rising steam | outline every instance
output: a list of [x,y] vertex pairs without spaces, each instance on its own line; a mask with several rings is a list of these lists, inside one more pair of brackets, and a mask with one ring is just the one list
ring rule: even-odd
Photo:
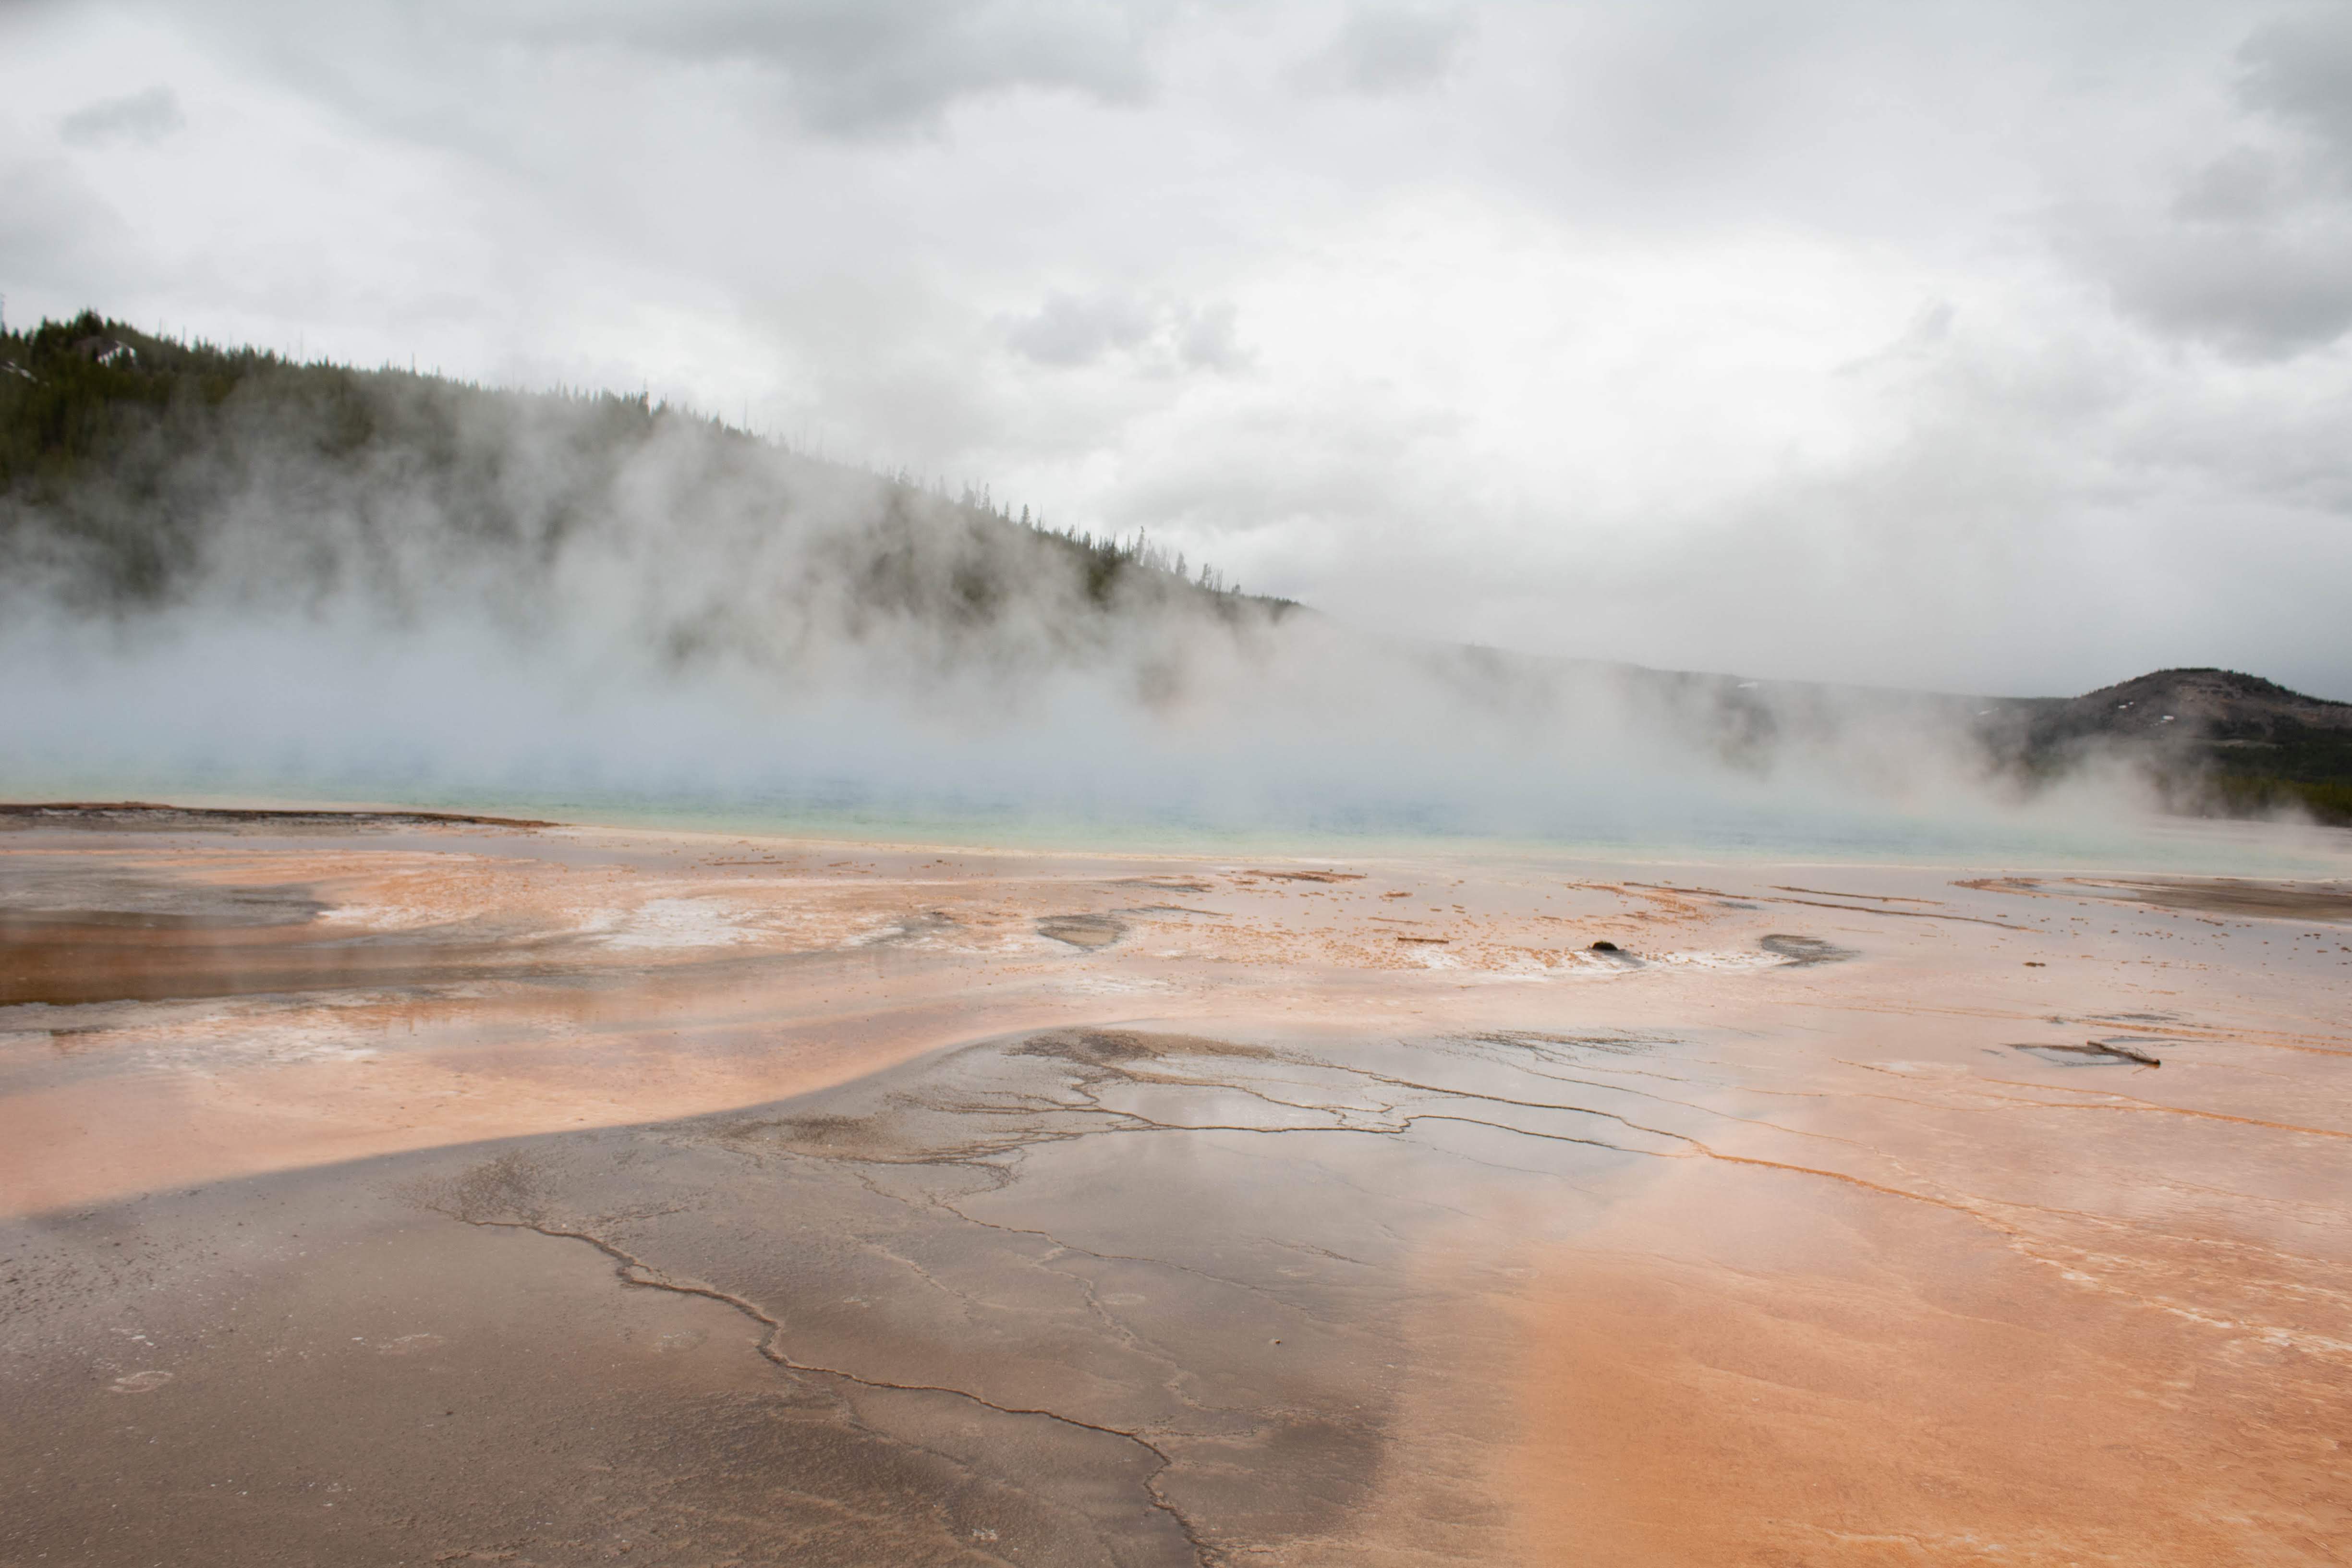
[[95,425],[62,458],[16,457],[0,517],[11,792],[181,790],[481,803],[582,801],[779,813],[851,808],[1187,825],[1601,837],[1772,837],[1791,822],[1995,811],[2012,796],[1969,702],[1668,674],[1390,640],[1177,572],[1150,551],[1031,528],[985,501],[816,459],[645,399],[497,392],[397,373],[359,373],[164,343],[89,319],[17,340],[18,396],[103,383],[79,405]]

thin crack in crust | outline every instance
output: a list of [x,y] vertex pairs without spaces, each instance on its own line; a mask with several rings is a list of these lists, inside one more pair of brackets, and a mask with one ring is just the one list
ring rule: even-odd
[[[614,1263],[614,1275],[625,1286],[709,1300],[731,1309],[766,1330],[755,1349],[764,1359],[794,1374],[830,1378],[876,1391],[945,1395],[1012,1417],[1033,1417],[1129,1442],[1151,1456],[1155,1466],[1143,1483],[1148,1501],[1177,1528],[1202,1568],[1213,1568],[1223,1556],[1202,1540],[1195,1525],[1166,1494],[1160,1479],[1174,1462],[1171,1455],[1141,1432],[1115,1427],[1045,1408],[1007,1405],[966,1389],[948,1385],[892,1381],[796,1360],[783,1349],[784,1323],[751,1299],[707,1283],[677,1280],[611,1240],[583,1228],[560,1225],[541,1217],[498,1218],[470,1205],[539,1202],[541,1194],[535,1168],[519,1152],[509,1152],[467,1173],[450,1186],[453,1202],[469,1206],[437,1209],[451,1218],[477,1227],[514,1229],[587,1245]],[[860,1423],[871,1435],[897,1444],[905,1440]]]
[[[422,1195],[428,1207],[475,1226],[518,1229],[588,1245],[611,1260],[625,1284],[712,1300],[762,1325],[761,1355],[780,1369],[865,1388],[961,1400],[1007,1416],[1037,1418],[1127,1442],[1151,1462],[1144,1496],[1181,1535],[1196,1563],[1220,1562],[1220,1548],[1171,1487],[1181,1452],[1163,1438],[1180,1432],[1186,1453],[1199,1444],[1209,1469],[1184,1485],[1223,1486],[1227,1445],[1362,1444],[1370,1435],[1336,1429],[1307,1403],[1209,1395],[1199,1381],[1223,1374],[1122,1311],[1116,1270],[1146,1268],[1213,1290],[1238,1291],[1290,1324],[1270,1331],[1339,1334],[1356,1358],[1377,1352],[1358,1322],[1282,1285],[1282,1280],[1103,1245],[973,1212],[971,1199],[1006,1191],[1036,1151],[1103,1133],[1274,1138],[1309,1132],[1417,1143],[1423,1155],[1478,1168],[1542,1175],[1535,1169],[1414,1138],[1418,1130],[1448,1122],[1615,1155],[1661,1152],[1577,1131],[1514,1124],[1474,1110],[1488,1104],[1624,1122],[1609,1111],[1497,1096],[1336,1064],[1295,1048],[1133,1029],[1060,1029],[964,1048],[908,1073],[772,1117],[708,1119],[635,1133],[687,1152],[698,1146],[790,1169],[838,1172],[874,1197],[947,1224],[947,1232],[835,1230],[835,1238],[884,1269],[909,1270],[966,1305],[940,1307],[950,1320],[998,1309],[963,1279],[934,1272],[971,1254],[957,1235],[993,1234],[1036,1243],[1013,1260],[1065,1282],[1097,1342],[1119,1346],[1146,1374],[1121,1401],[1156,1384],[1169,1415],[1126,1419],[1073,1413],[1064,1401],[986,1394],[951,1377],[896,1375],[795,1349],[804,1332],[838,1335],[843,1325],[823,1316],[789,1334],[766,1289],[714,1281],[708,1262],[689,1275],[654,1262],[657,1253],[616,1233],[615,1226],[677,1211],[675,1207],[590,1218],[565,1213],[578,1173],[516,1150],[474,1164]],[[1424,1193],[1364,1191],[1372,1206],[1471,1217]],[[923,1170],[971,1172],[971,1197],[940,1187]],[[1185,1111],[1237,1104],[1264,1108],[1265,1120]],[[1140,1110],[1118,1097],[1171,1093],[1183,1098]],[[1367,1229],[1402,1246],[1403,1236],[1369,1211]],[[1352,1188],[1342,1172],[1310,1155],[1327,1180]],[[1345,1509],[1292,1539],[1320,1539]],[[1317,1487],[1354,1486],[1327,1469]],[[907,1348],[934,1357],[940,1342]]]

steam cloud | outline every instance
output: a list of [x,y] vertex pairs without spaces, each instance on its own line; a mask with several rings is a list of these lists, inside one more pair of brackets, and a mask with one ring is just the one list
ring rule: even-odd
[[215,409],[167,408],[102,474],[20,493],[0,519],[5,579],[13,791],[210,787],[225,793],[782,813],[877,811],[1186,826],[1498,833],[1625,839],[1843,835],[1922,815],[1980,820],[2012,805],[1959,700],[1734,682],[1381,637],[1279,602],[1214,590],[1127,551],[1043,533],[988,506],[808,457],[641,400],[491,393],[427,378],[316,370],[253,378]]

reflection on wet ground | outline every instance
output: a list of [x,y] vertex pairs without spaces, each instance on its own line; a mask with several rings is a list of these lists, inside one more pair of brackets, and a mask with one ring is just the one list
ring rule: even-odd
[[[443,1429],[324,1387],[326,1368],[295,1373],[315,1408],[282,1396],[269,1418],[207,1442],[207,1465],[310,1500],[322,1470],[287,1460],[307,1428],[380,1423],[361,1481],[337,1473],[336,1514],[204,1500],[171,1538],[257,1560],[480,1539],[546,1562],[628,1541],[634,1561],[1202,1563],[1246,1546],[1286,1561],[1510,1560],[1507,1514],[1475,1492],[1384,1542],[1362,1533],[1389,1475],[1401,1402],[1419,1389],[1421,1439],[1500,1463],[1495,1398],[1442,1396],[1457,1360],[1415,1333],[1433,1310],[1475,1319],[1505,1257],[1571,1235],[1615,1173],[1678,1137],[1558,1095],[1585,1050],[1639,1051],[1638,1042],[1505,1037],[1427,1042],[1243,1042],[1147,1031],[1073,1028],[991,1041],[770,1109],[344,1167],[293,1193],[285,1179],[24,1226],[9,1241],[24,1318],[44,1342],[18,1363],[21,1394],[51,1413],[37,1440],[119,1464],[121,1408],[91,1397],[90,1361],[168,1353],[178,1398],[211,1404],[249,1378],[278,1381],[277,1361],[420,1355],[419,1373],[513,1328],[412,1281],[390,1289],[400,1332],[289,1339],[287,1296],[360,1294],[382,1248],[417,1249],[421,1215],[535,1236],[548,1250],[500,1255],[525,1292],[539,1271],[592,1262],[625,1286],[723,1308],[738,1321],[667,1331],[657,1349],[747,1344],[772,1375],[738,1380],[724,1418],[742,1446],[732,1481],[677,1489],[653,1459],[683,1414],[663,1403],[615,1415],[611,1444],[541,1448],[596,1401],[524,1365],[470,1366],[463,1388],[538,1440],[478,1459],[475,1502],[564,1490],[593,1463],[605,1494],[633,1497],[614,1523],[520,1526],[437,1498],[416,1521]],[[75,1323],[74,1296],[128,1236],[152,1300],[96,1335]],[[119,1490],[60,1479],[30,1541],[121,1537]],[[257,1261],[236,1235],[260,1212],[304,1246]],[[1462,1266],[1431,1274],[1432,1251],[1459,1253]],[[408,1263],[433,1280],[449,1261]]]
[[[974,1047],[769,1114],[675,1125],[625,1166],[511,1154],[470,1171],[425,1200],[472,1224],[519,1226],[597,1247],[635,1284],[713,1293],[758,1325],[763,1356],[851,1401],[895,1394],[867,1422],[1003,1429],[966,1458],[974,1491],[994,1499],[984,1525],[1016,1560],[1194,1563],[1215,1544],[1345,1546],[1373,1488],[1399,1384],[1402,1315],[1417,1295],[1470,1295],[1411,1277],[1429,1237],[1500,1227],[1530,1201],[1557,1208],[1524,1242],[1569,1223],[1580,1186],[1631,1157],[1595,1132],[1591,1111],[1542,1102],[1540,1083],[1517,1070],[1528,1047],[1463,1044],[1429,1055],[1396,1046],[1337,1065],[1318,1051],[1141,1032],[1076,1029]],[[1520,1129],[1520,1149],[1473,1152],[1464,1127]],[[1060,1451],[1050,1471],[1071,1495],[1036,1500],[1038,1440]],[[887,1556],[868,1543],[847,1560]]]
[[[1701,886],[1520,861],[1223,866],[412,825],[342,836],[174,837],[23,834],[0,855],[12,1005],[0,1006],[0,1370],[14,1415],[0,1429],[0,1563],[2329,1563],[2352,1538],[2340,1437],[2352,1409],[2352,1245],[2340,1207],[2352,1138],[2351,952],[2309,923],[2112,902],[2103,889],[1865,868],[1707,868]],[[410,966],[306,966],[281,954],[380,952]]]

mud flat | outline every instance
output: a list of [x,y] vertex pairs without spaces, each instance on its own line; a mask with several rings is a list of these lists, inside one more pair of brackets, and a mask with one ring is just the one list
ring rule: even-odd
[[629,833],[466,819],[184,816],[122,808],[0,817],[0,1563],[2327,1563],[2352,1552],[2352,917],[2342,886],[2006,868],[1630,867],[1472,854],[1280,861],[955,850]]

